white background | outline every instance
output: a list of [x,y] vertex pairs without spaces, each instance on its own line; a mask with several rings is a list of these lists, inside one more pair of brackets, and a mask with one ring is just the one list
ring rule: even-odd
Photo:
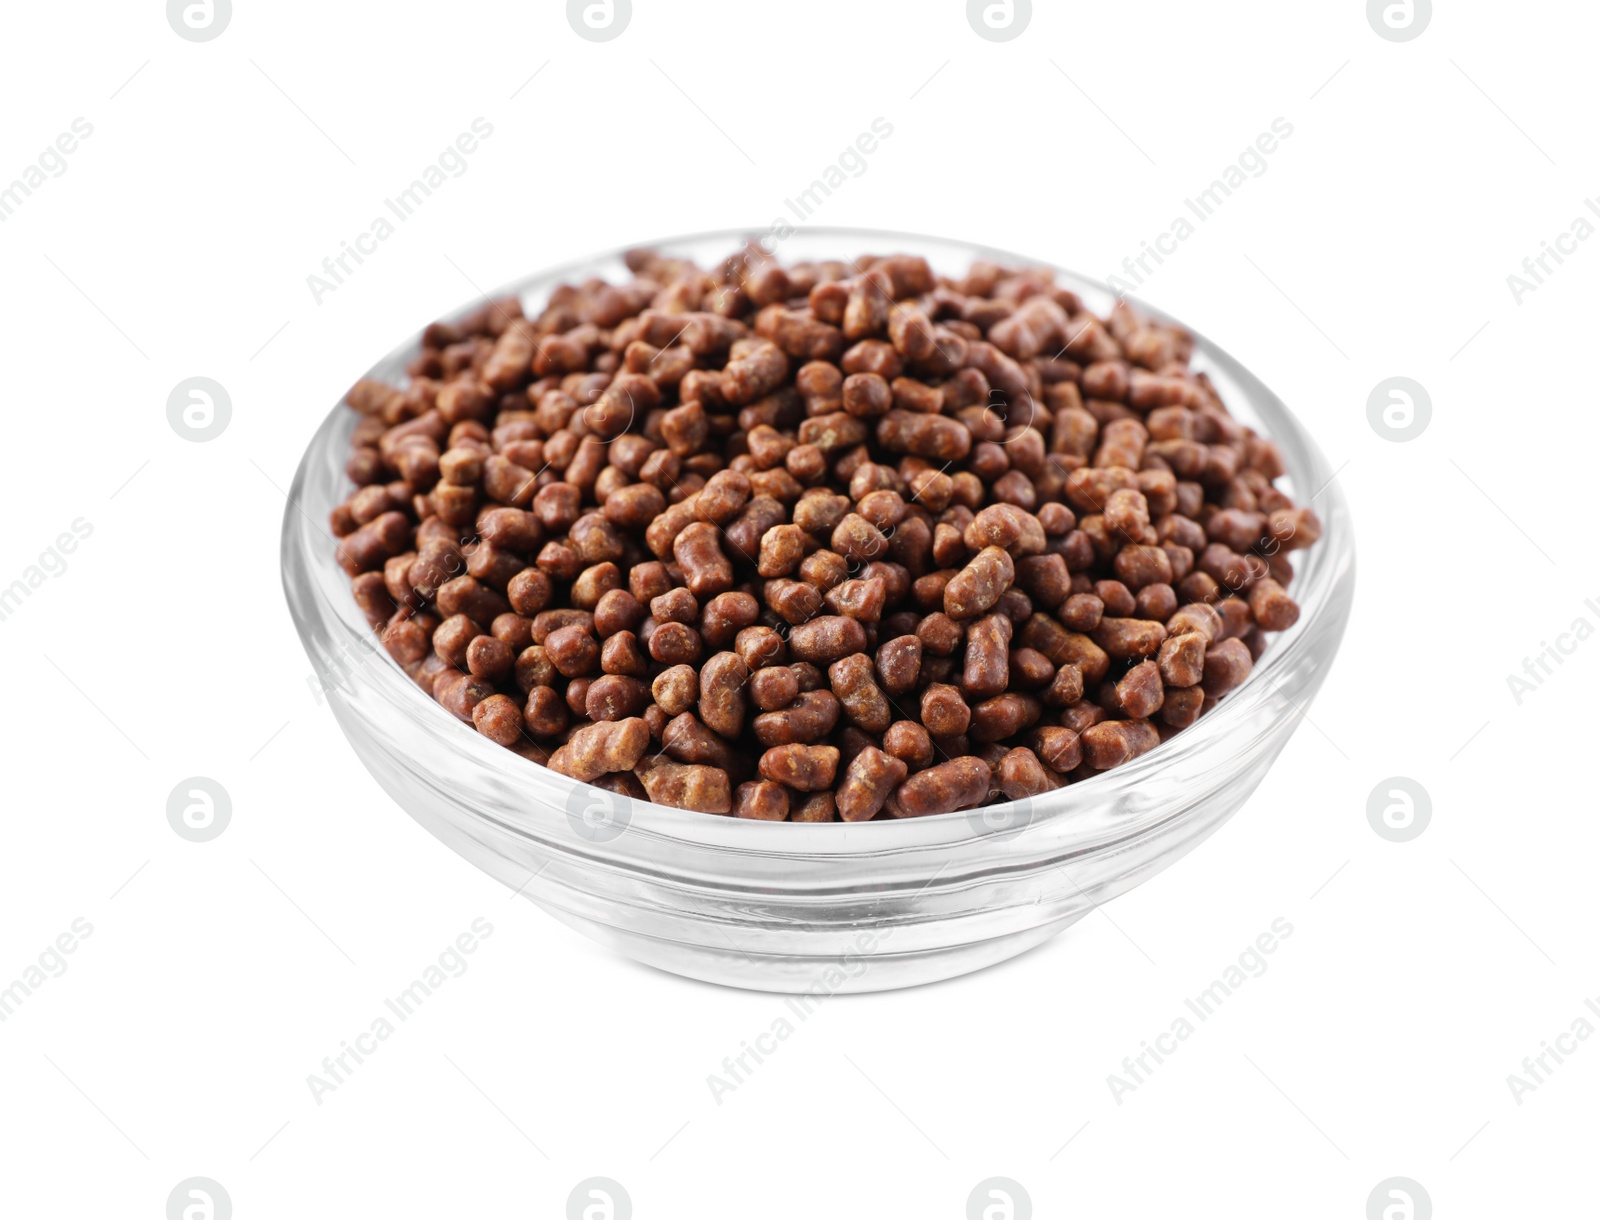
[[[1592,701],[1600,644],[1586,643],[1518,705],[1506,678],[1600,598],[1593,553],[1594,309],[1600,242],[1587,242],[1519,305],[1505,280],[1600,192],[1592,129],[1592,5],[1444,3],[1414,42],[1380,39],[1359,3],[1042,3],[1014,41],[980,40],[957,1],[780,5],[639,0],[621,38],[584,42],[553,0],[423,4],[241,0],[214,42],[181,40],[155,0],[7,7],[0,183],[18,175],[80,115],[94,132],[0,227],[9,437],[0,586],[20,577],[77,517],[94,532],[0,627],[6,694],[7,845],[0,859],[0,986],[82,916],[94,932],[0,1028],[7,1214],[160,1217],[177,1182],[201,1174],[225,1185],[237,1216],[562,1216],[573,1184],[593,1174],[623,1182],[637,1216],[964,1216],[968,1191],[993,1174],[1022,1183],[1038,1216],[1362,1217],[1377,1182],[1401,1174],[1423,1184],[1439,1217],[1591,1214],[1598,1037],[1516,1104],[1505,1080],[1596,998]],[[306,440],[348,382],[423,322],[512,277],[595,250],[703,228],[765,225],[878,115],[895,131],[814,219],[988,241],[1106,277],[1281,115],[1294,135],[1140,290],[1241,357],[1303,416],[1338,469],[1358,525],[1359,601],[1338,662],[1305,724],[1245,809],[1191,857],[1034,952],[977,976],[906,992],[833,1000],[719,1106],[705,1077],[783,1011],[779,998],[687,982],[611,957],[476,871],[403,816],[358,764],[313,692],[279,589],[277,542],[286,489]],[[319,1106],[305,1081],[478,916],[495,927],[469,968]],[[343,285],[316,304],[305,281],[479,115],[495,129],[468,164]],[[1120,1105],[1105,1081],[1280,915],[1295,927],[1269,965]],[[233,822],[213,843],[184,842],[166,824],[167,793],[190,775],[212,776],[232,794]],[[218,439],[192,444],[168,427],[168,391],[200,374],[228,388],[234,416]],[[1367,423],[1368,392],[1394,374],[1426,386],[1434,416],[1419,439],[1395,444]],[[1414,842],[1388,843],[1367,824],[1368,793],[1397,774],[1431,794],[1433,821]]]

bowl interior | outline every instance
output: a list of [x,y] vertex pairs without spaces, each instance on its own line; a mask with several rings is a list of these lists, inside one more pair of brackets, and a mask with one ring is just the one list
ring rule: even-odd
[[[1262,708],[1295,706],[1296,691],[1313,690],[1343,631],[1353,593],[1353,549],[1348,509],[1327,461],[1300,422],[1263,383],[1213,342],[1196,333],[1192,367],[1209,375],[1232,415],[1278,443],[1288,471],[1280,483],[1300,504],[1312,504],[1325,524],[1321,542],[1297,553],[1293,592],[1303,611],[1295,627],[1275,635],[1246,682],[1197,723],[1130,764],[1026,802],[1027,832],[1045,829],[1057,849],[1086,850],[1138,832],[1172,811],[1145,791],[1158,774],[1204,774],[1206,759],[1264,733]],[[379,698],[422,718],[426,731],[446,736],[452,751],[470,756],[487,791],[520,796],[532,834],[549,818],[562,818],[591,788],[527,761],[482,737],[430,700],[377,644],[353,600],[325,522],[350,488],[342,467],[356,416],[340,399],[310,443],[291,492],[283,536],[285,587],[297,625],[328,686],[338,688],[359,678]],[[767,824],[702,814],[616,797],[626,810],[631,830],[643,835],[745,853],[806,858],[924,850],[966,841],[996,826],[1017,825],[1009,805],[924,818],[861,823]],[[892,232],[817,227],[764,243],[783,261],[854,257],[867,253],[909,252],[924,255],[938,273],[956,275],[980,257],[1013,266],[1050,264],[990,247]],[[490,295],[518,295],[532,314],[560,283],[595,276],[615,280],[629,275],[620,249],[513,281]],[[638,244],[709,265],[732,254],[757,232],[728,230]],[[1103,316],[1117,299],[1105,285],[1055,267],[1059,281]],[[405,365],[420,348],[420,331],[364,374],[392,382],[403,382]],[[1141,313],[1182,326],[1182,322],[1135,301]],[[444,316],[460,318],[482,304],[481,297]]]

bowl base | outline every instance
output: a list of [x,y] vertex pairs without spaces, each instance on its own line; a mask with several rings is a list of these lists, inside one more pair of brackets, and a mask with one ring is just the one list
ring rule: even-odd
[[828,958],[748,953],[731,940],[725,951],[640,934],[597,922],[541,901],[530,893],[523,895],[542,910],[592,940],[645,965],[672,974],[722,986],[790,995],[802,1016],[828,996],[894,990],[936,982],[979,971],[1025,953],[1079,921],[1084,911],[1020,931],[971,943],[912,952],[880,952]]
[[[978,971],[1027,952],[1078,921],[1088,910],[1081,908],[1010,933],[944,946],[896,952],[886,949],[830,955],[756,953],[738,944],[739,930],[723,932],[724,947],[651,935],[599,921],[540,894],[539,869],[530,872],[528,861],[507,850],[507,843],[486,824],[461,824],[443,815],[434,801],[409,799],[407,777],[394,770],[376,767],[367,761],[382,786],[414,820],[445,845],[561,923],[635,961],[672,974],[729,987],[790,995],[804,1007],[828,996],[892,990],[940,981]],[[875,931],[871,924],[862,923],[850,933]]]

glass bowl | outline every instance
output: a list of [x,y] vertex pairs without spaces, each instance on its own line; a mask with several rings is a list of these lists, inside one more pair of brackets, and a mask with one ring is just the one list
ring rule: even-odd
[[[1285,486],[1302,504],[1314,498],[1325,529],[1320,543],[1296,554],[1300,621],[1272,641],[1247,681],[1191,727],[1129,764],[1046,795],[972,811],[905,820],[812,824],[770,823],[695,813],[628,799],[557,774],[487,740],[436,704],[387,656],[357,608],[324,523],[351,488],[342,470],[356,413],[337,403],[310,442],[295,478],[282,532],[283,580],[292,616],[337,720],[362,762],[404,810],[449,846],[568,925],[640,961],[682,975],[739,987],[818,996],[906,987],[974,971],[1024,952],[1183,857],[1243,805],[1294,731],[1334,658],[1353,602],[1354,558],[1350,516],[1327,462],[1302,425],[1258,379],[1212,343],[1197,335],[1193,365],[1209,374],[1233,414],[1278,442],[1288,468]],[[776,242],[782,261],[904,251],[924,255],[940,273],[959,274],[976,257],[1018,266],[1039,261],[966,243],[891,232],[813,228]],[[619,250],[515,281],[492,295],[519,294],[531,315],[558,282],[628,275]],[[751,234],[729,230],[645,244],[708,266],[734,252]],[[1103,314],[1113,302],[1107,287],[1058,268],[1059,281]],[[420,333],[370,369],[369,376],[397,381],[419,347]]]

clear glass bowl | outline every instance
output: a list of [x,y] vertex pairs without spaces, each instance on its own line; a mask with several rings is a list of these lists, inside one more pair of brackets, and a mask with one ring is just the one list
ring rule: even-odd
[[[1284,485],[1302,503],[1314,496],[1325,533],[1316,547],[1296,553],[1300,621],[1273,641],[1247,681],[1193,726],[1130,764],[1047,795],[966,813],[867,823],[790,824],[739,820],[632,801],[556,774],[488,741],[433,702],[381,649],[354,602],[324,523],[350,489],[343,467],[356,413],[336,404],[310,443],[293,484],[282,533],[283,579],[293,618],[339,723],[361,760],[403,809],[449,846],[568,925],[643,962],[696,979],[777,992],[831,994],[905,987],[974,971],[1025,951],[1168,866],[1198,844],[1246,801],[1291,735],[1334,659],[1353,601],[1354,557],[1350,515],[1325,458],[1285,405],[1234,359],[1198,335],[1193,365],[1209,373],[1232,412],[1278,442],[1289,470]],[[815,228],[791,236],[776,245],[783,261],[906,251],[924,255],[941,273],[960,274],[974,257],[1022,266],[1039,261],[985,247],[891,232]],[[493,295],[518,293],[531,314],[561,281],[627,275],[619,250],[518,280]],[[655,248],[708,265],[732,253],[749,234],[727,231],[659,241]],[[397,381],[419,346],[420,333],[373,367],[368,376]],[[1113,300],[1104,285],[1058,270],[1060,280],[1102,314]]]

